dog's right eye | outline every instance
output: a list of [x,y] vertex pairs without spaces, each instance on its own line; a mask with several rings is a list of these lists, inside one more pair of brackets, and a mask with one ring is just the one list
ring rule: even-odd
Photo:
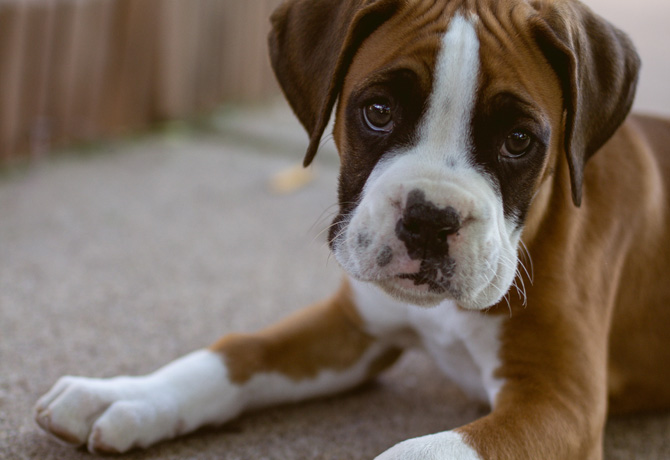
[[391,132],[394,126],[392,108],[389,101],[382,100],[380,101],[376,101],[364,107],[363,114],[365,121],[368,127],[376,132],[387,133]]

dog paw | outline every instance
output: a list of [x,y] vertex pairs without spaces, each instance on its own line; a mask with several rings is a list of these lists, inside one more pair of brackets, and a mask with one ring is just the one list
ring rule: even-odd
[[178,434],[177,408],[166,397],[158,398],[156,394],[151,394],[143,378],[120,377],[112,379],[90,379],[78,377],[62,377],[49,392],[38,401],[35,410],[35,418],[40,427],[66,443],[78,446],[86,444],[90,452],[119,453],[124,452],[134,447],[145,447],[157,441]]
[[110,379],[94,379],[78,377],[63,377],[36,403],[35,418],[40,427],[65,442],[77,446],[86,444],[90,452],[121,453],[136,447],[147,447],[157,442],[190,432],[202,426],[223,423],[235,417],[244,409],[245,401],[240,392],[240,387],[231,382],[224,363],[219,355],[207,350],[199,350],[176,360],[151,374],[139,377],[118,377]]
[[420,437],[407,440],[397,444],[374,459],[376,460],[482,460],[475,450],[464,442],[462,435],[454,431],[448,431],[440,433]]

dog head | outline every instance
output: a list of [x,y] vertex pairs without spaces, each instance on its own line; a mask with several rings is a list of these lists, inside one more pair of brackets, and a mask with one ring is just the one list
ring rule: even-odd
[[341,159],[339,195],[340,211],[328,235],[332,250],[343,268],[357,279],[376,283],[391,295],[414,304],[431,305],[449,298],[470,309],[484,309],[499,302],[512,284],[517,270],[517,251],[526,216],[541,184],[552,175],[556,161],[568,161],[574,205],[580,206],[584,164],[608,140],[627,115],[633,100],[639,61],[627,37],[575,0],[288,0],[274,13],[270,44],[273,67],[287,99],[311,137],[304,165],[311,163],[330,116],[337,102],[334,136]]

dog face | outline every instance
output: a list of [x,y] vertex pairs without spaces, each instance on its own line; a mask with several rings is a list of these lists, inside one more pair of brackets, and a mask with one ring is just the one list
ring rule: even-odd
[[[298,0],[275,17],[274,67],[290,102],[314,139],[332,107],[334,87],[339,97],[334,135],[342,161],[339,192],[340,210],[328,236],[333,253],[345,270],[357,279],[375,283],[396,298],[419,305],[432,305],[449,298],[468,309],[484,309],[498,302],[511,287],[517,268],[517,249],[528,213],[538,188],[550,178],[558,160],[569,160],[575,203],[579,204],[583,163],[604,141],[602,131],[575,147],[582,134],[574,127],[580,106],[588,104],[572,94],[581,90],[570,72],[564,76],[560,68],[577,60],[576,44],[566,45],[557,30],[574,42],[575,36],[541,18],[542,3],[498,1],[464,2],[451,1],[399,2],[380,0],[346,5],[351,16],[329,78],[325,109],[312,111],[299,102],[278,61],[278,50],[292,20],[298,26],[297,14],[307,11]],[[341,14],[343,2],[323,1]],[[618,120],[620,108],[609,116]],[[321,32],[331,36],[338,31]],[[327,68],[327,59],[319,63]]]
[[[507,47],[505,41],[491,32],[481,39],[486,26],[478,17],[463,11],[444,18],[444,28],[431,24],[432,30],[420,33],[410,49],[394,37],[405,36],[414,13],[388,21],[368,38],[353,61],[343,87],[335,131],[342,160],[340,184],[340,211],[330,233],[331,248],[340,264],[355,278],[376,283],[393,296],[415,304],[435,304],[449,297],[465,308],[479,309],[494,305],[506,293],[516,274],[517,248],[526,213],[548,162],[553,132],[560,132],[562,109],[559,82],[537,48],[521,52]],[[542,89],[532,84],[544,73]],[[528,62],[535,52],[538,62]],[[501,65],[509,68],[501,74],[498,69]]]

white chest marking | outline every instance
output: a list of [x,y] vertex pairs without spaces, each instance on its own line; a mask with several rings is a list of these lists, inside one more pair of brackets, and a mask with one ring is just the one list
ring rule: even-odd
[[427,308],[406,304],[395,300],[370,283],[351,280],[355,302],[369,332],[384,341],[396,344],[403,347],[415,345],[424,348],[434,359],[438,367],[474,399],[487,402],[493,406],[497,395],[504,382],[494,376],[496,370],[500,365],[499,353],[500,349],[500,332],[505,316],[491,315],[482,312],[461,310],[452,302],[446,301],[435,307]]

